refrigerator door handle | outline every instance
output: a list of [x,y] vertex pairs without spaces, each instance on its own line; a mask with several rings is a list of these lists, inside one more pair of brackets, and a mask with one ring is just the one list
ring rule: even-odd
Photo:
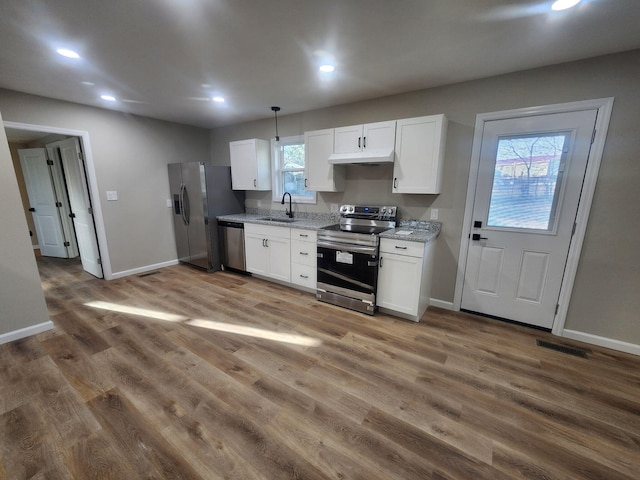
[[180,191],[180,195],[181,215],[184,225],[189,225],[188,199],[188,195],[186,191],[186,186],[183,184],[181,184]]

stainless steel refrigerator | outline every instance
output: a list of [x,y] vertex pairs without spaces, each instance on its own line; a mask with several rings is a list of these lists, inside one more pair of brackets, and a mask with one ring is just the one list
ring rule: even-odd
[[218,234],[216,216],[244,212],[245,195],[243,191],[234,191],[231,187],[231,168],[199,162],[188,163],[177,163],[168,165],[170,187],[173,205],[173,217],[178,258],[180,262],[204,269],[210,272],[220,270],[220,240]]

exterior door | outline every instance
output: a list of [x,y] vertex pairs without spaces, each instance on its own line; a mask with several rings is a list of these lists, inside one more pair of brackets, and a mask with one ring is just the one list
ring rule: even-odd
[[81,153],[79,142],[77,138],[70,138],[53,144],[60,150],[60,157],[63,165],[76,236],[82,265],[85,271],[99,278],[103,278],[103,274],[97,240],[91,205]]
[[60,218],[54,189],[45,149],[40,148],[22,149],[18,151],[32,213],[41,254],[45,256],[68,258],[68,253],[65,244],[65,239]]
[[564,113],[558,113],[489,121],[484,124],[465,273],[461,307],[466,310],[499,317],[545,328],[552,328],[571,240],[596,121],[597,109]]

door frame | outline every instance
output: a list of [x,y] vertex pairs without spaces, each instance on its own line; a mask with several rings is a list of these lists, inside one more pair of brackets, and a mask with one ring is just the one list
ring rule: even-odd
[[97,240],[103,272],[104,279],[109,280],[113,279],[105,228],[94,161],[90,144],[89,132],[85,131],[16,122],[8,121],[3,121],[3,128],[13,128],[23,130],[72,136],[79,138],[83,156],[83,161],[86,171],[88,186],[88,191],[91,201]]
[[472,217],[480,159],[480,152],[486,122],[520,117],[573,112],[597,109],[596,129],[588,160],[583,187],[578,206],[575,231],[571,240],[559,297],[559,306],[553,322],[552,334],[563,336],[565,322],[583,244],[601,162],[614,101],[614,97],[564,103],[477,114],[475,126],[465,206],[463,225],[461,236],[453,306],[454,310],[459,311],[461,306],[469,243],[469,236],[471,232]]

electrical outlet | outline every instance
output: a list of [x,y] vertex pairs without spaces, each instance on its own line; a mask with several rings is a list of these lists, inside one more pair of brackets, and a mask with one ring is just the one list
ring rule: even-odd
[[430,214],[430,219],[433,220],[437,220],[438,218],[439,213],[438,209],[432,208]]
[[118,199],[118,192],[116,191],[106,191],[106,197],[107,201],[117,201]]
[[167,199],[166,201],[166,205],[168,208],[172,208],[173,206],[172,200],[171,199]]

